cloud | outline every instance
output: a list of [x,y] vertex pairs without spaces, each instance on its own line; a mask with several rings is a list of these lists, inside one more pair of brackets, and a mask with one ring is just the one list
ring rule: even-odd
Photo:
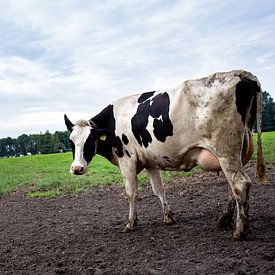
[[[275,52],[274,46],[275,42],[274,27],[275,23],[274,4],[271,0],[242,2],[234,0],[224,2],[215,0],[177,1],[156,0],[150,1],[84,1],[37,1],[33,0],[19,1],[1,1],[0,8],[6,12],[0,15],[0,37],[2,42],[0,46],[0,92],[2,124],[1,136],[16,135],[30,130],[63,129],[63,112],[70,114],[74,118],[89,117],[95,114],[112,101],[126,95],[148,90],[166,88],[178,85],[185,79],[201,77],[214,72],[242,68],[249,70],[258,75],[263,87],[275,96],[275,85],[273,80]],[[25,124],[15,125],[19,118]]]

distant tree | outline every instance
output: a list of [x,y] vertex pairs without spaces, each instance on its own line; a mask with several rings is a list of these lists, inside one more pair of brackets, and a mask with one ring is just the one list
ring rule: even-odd
[[6,152],[5,153],[4,143],[4,139],[1,139],[0,142],[0,157],[4,157]]
[[63,152],[70,150],[70,145],[68,137],[69,133],[66,131],[60,132],[62,131],[56,131],[53,135],[48,131],[44,132],[46,133],[34,134],[30,135],[22,134],[18,138],[14,139],[9,137],[7,138],[0,139],[0,157],[11,156],[27,155],[28,152],[34,155],[39,153],[44,154]]
[[263,93],[263,114],[262,112],[263,118],[263,125],[262,127],[263,131],[275,131],[275,103],[273,99],[269,93],[265,91]]
[[46,133],[41,135],[39,141],[38,149],[41,154],[49,154],[54,152],[53,147],[54,147],[53,142],[53,138],[49,131],[46,131]]
[[0,156],[2,157],[7,156],[8,152],[7,154],[6,141],[5,143],[6,139],[1,139],[0,148]]
[[53,152],[55,153],[62,152],[66,151],[65,145],[60,141],[60,138],[58,132],[55,132],[52,136],[53,148]]
[[64,149],[62,150],[66,151],[70,149],[69,134],[67,131],[57,131],[56,130],[55,135],[57,135],[60,143],[59,145],[61,149]]
[[29,136],[25,134],[21,134],[23,135],[20,135],[17,139],[18,148],[19,154],[26,155],[27,155],[28,150],[27,146],[28,148],[29,140]]
[[38,153],[38,149],[39,135],[30,135],[29,138],[28,148],[28,152],[29,152],[33,155],[37,154]]
[[11,138],[12,137],[6,137],[8,138],[1,139],[0,142],[0,157],[8,156],[12,156],[16,155],[17,149],[17,144],[16,140]]

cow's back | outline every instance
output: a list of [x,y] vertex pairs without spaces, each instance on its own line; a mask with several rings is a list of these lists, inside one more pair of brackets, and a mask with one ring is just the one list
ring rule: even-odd
[[[159,168],[166,166],[177,166],[182,162],[187,151],[193,148],[200,147],[205,148],[215,153],[217,152],[221,155],[229,155],[229,148],[233,148],[241,147],[240,140],[235,137],[242,134],[244,128],[243,113],[248,111],[243,109],[237,105],[246,103],[246,109],[250,108],[253,94],[246,94],[247,92],[239,86],[241,91],[238,91],[238,84],[248,80],[258,85],[257,78],[248,72],[242,71],[233,71],[225,73],[217,73],[205,78],[185,81],[183,84],[173,89],[145,93],[123,98],[114,103],[114,114],[116,121],[116,135],[121,137],[126,136],[129,142],[124,144],[129,152],[136,155],[139,160],[145,163],[150,163],[157,166],[159,163]],[[169,160],[173,160],[173,164],[169,164]],[[235,129],[233,135],[231,129]],[[241,96],[237,95],[241,92]]]

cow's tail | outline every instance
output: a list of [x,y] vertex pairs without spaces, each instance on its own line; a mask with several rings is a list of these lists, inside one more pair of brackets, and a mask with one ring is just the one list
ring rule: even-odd
[[262,140],[261,133],[262,135],[262,111],[263,107],[262,96],[262,91],[259,83],[259,88],[260,88],[257,92],[257,101],[256,99],[257,105],[257,115],[256,113],[257,121],[257,131],[258,137],[257,156],[257,181],[260,183],[265,183],[266,181],[266,166],[263,155]]

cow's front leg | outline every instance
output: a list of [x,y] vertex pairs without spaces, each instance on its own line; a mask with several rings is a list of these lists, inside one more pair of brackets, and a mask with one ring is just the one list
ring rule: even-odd
[[125,185],[125,189],[129,204],[129,211],[128,222],[124,230],[124,232],[128,232],[132,231],[137,224],[137,212],[136,208],[137,194],[137,174],[136,169],[132,169],[130,168],[134,165],[125,164],[120,166],[120,169],[122,174],[124,178]]
[[124,232],[127,232],[132,231],[137,224],[137,212],[136,208],[137,192],[137,181],[133,179],[126,179],[125,177],[125,184],[126,194],[128,198],[129,206],[129,211],[128,222],[124,230]]
[[158,198],[159,198],[161,203],[164,215],[164,223],[169,224],[173,224],[175,221],[173,217],[173,213],[171,212],[170,208],[166,199],[164,186],[163,185],[160,174],[160,171],[155,169],[146,169],[149,176],[153,191]]

